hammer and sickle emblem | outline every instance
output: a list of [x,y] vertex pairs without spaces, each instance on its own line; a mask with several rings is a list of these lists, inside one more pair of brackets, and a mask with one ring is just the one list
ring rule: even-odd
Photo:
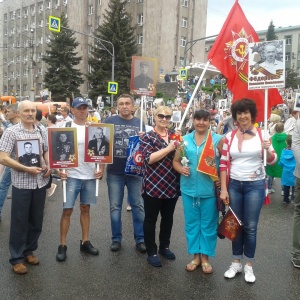
[[245,45],[241,45],[240,44],[239,49],[234,50],[240,54],[240,55],[244,56],[245,52]]

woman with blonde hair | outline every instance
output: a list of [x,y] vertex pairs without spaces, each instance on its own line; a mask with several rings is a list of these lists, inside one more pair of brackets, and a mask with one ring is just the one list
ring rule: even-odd
[[[144,160],[145,170],[143,178],[142,191],[142,196],[144,200],[144,209],[145,213],[144,228],[144,238],[148,256],[147,260],[153,267],[161,267],[162,265],[158,253],[165,258],[171,260],[175,260],[175,254],[169,249],[171,233],[173,224],[173,216],[179,193],[179,180],[178,173],[172,168],[172,161],[175,153],[176,143],[171,137],[172,132],[166,130],[169,124],[172,116],[172,110],[166,106],[159,106],[154,112],[155,127],[143,136],[140,148],[142,152]],[[155,239],[156,224],[159,212],[161,216],[159,239],[159,249],[157,246]]]

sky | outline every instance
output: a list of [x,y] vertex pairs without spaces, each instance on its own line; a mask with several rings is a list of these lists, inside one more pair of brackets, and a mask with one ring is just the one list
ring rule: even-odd
[[[247,19],[256,31],[263,30],[267,30],[272,19],[275,27],[285,27],[297,25],[300,25],[299,10],[299,0],[239,0],[239,3]],[[235,1],[236,0],[208,0],[207,21],[207,25],[206,36],[215,35],[219,33]]]

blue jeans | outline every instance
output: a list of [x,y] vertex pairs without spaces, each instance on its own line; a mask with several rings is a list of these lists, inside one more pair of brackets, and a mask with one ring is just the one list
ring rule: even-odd
[[251,181],[241,181],[230,179],[228,193],[229,191],[229,196],[230,206],[238,217],[244,224],[243,229],[236,239],[232,243],[233,259],[242,259],[244,254],[248,259],[253,260],[255,255],[257,230],[258,222],[260,213],[265,197],[265,180]]
[[132,208],[132,213],[134,233],[134,238],[137,243],[144,242],[143,221],[144,223],[144,208],[141,194],[142,184],[142,178],[137,176],[124,175],[120,175],[107,173],[107,177],[108,193],[110,204],[110,213],[111,223],[112,237],[112,241],[117,241],[121,242],[122,238],[122,223],[121,219],[122,207],[124,195],[124,187],[127,186],[128,196],[129,202]]
[[11,184],[11,170],[9,167],[5,167],[1,180],[0,185],[0,215],[1,217],[1,213],[4,203],[4,202],[7,196],[8,190]]

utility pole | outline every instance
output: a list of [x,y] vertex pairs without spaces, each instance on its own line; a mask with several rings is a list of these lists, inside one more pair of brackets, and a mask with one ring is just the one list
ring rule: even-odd
[[31,62],[30,63],[30,93],[29,95],[30,101],[34,101],[35,99],[35,95],[34,80],[35,82],[34,75],[34,59],[33,61],[34,55],[34,29],[31,28],[30,33],[30,58]]

